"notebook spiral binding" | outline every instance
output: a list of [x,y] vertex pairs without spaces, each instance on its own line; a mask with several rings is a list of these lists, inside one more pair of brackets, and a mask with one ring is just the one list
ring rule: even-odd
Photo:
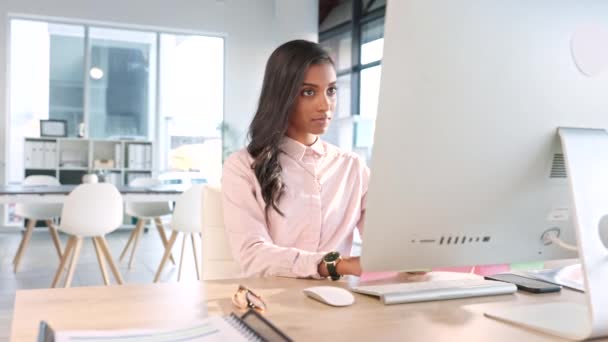
[[252,329],[236,315],[232,312],[230,315],[224,318],[224,320],[238,331],[248,340],[254,342],[264,342],[265,340],[259,336],[259,334]]

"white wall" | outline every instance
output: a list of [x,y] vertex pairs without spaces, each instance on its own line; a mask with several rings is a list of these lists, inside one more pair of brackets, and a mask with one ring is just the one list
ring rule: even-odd
[[318,0],[275,0],[275,23],[276,43],[280,44],[293,39],[305,39],[318,42]]
[[144,26],[172,30],[186,30],[225,36],[226,65],[225,70],[225,121],[243,133],[243,137],[255,109],[263,76],[265,62],[271,51],[280,43],[288,39],[301,38],[317,40],[318,10],[318,0],[149,0],[54,0],[50,1],[30,0],[0,0],[0,133],[0,185],[5,181],[4,164],[6,157],[7,97],[4,93],[7,87],[7,43],[9,14],[20,14],[53,18],[113,23],[114,24]]

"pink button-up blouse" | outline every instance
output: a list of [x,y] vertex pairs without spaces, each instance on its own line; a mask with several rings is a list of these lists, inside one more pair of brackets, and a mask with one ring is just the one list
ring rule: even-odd
[[343,255],[350,255],[355,226],[361,233],[370,172],[364,161],[356,154],[342,150],[319,139],[310,147],[285,136],[280,147],[283,152],[279,155],[285,192],[277,205],[284,215],[282,216],[274,210],[269,211],[268,223],[265,219],[265,202],[262,197],[259,183],[251,166],[253,159],[245,148],[233,154],[224,163],[222,182],[225,228],[233,254],[246,276],[266,276],[273,275],[293,277],[319,277],[317,267],[325,254],[330,251],[338,251]]

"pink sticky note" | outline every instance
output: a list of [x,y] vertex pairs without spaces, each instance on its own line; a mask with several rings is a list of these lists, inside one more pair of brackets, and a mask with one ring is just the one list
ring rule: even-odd
[[360,277],[360,281],[372,281],[385,279],[397,277],[399,273],[397,272],[363,272],[361,276]]
[[476,274],[483,276],[491,275],[499,273],[509,272],[510,270],[510,265],[508,264],[502,264],[498,265],[490,265],[476,266],[474,272]]

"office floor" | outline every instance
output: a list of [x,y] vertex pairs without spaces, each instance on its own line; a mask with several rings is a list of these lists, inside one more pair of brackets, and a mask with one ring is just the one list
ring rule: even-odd
[[[0,342],[9,340],[15,294],[18,289],[48,288],[58,266],[59,260],[47,229],[42,227],[36,229],[22,259],[18,274],[13,273],[12,261],[22,236],[21,232],[17,229],[0,227]],[[126,283],[152,283],[155,273],[163,254],[162,244],[156,229],[152,228],[141,239],[135,255],[134,269],[128,270],[128,254],[120,265],[120,271]],[[90,239],[86,239],[83,244],[80,258],[73,280],[72,286],[99,286],[103,284],[93,245]],[[131,230],[121,229],[106,236],[112,254],[116,262],[129,237]],[[191,246],[188,242],[185,251],[185,256],[182,274],[182,281],[196,279]],[[161,278],[164,282],[177,280],[178,267],[168,262]],[[182,241],[180,236],[176,242],[173,251],[174,259],[179,262]],[[61,233],[62,248],[66,246],[67,236]],[[196,249],[200,254],[200,246]]]

